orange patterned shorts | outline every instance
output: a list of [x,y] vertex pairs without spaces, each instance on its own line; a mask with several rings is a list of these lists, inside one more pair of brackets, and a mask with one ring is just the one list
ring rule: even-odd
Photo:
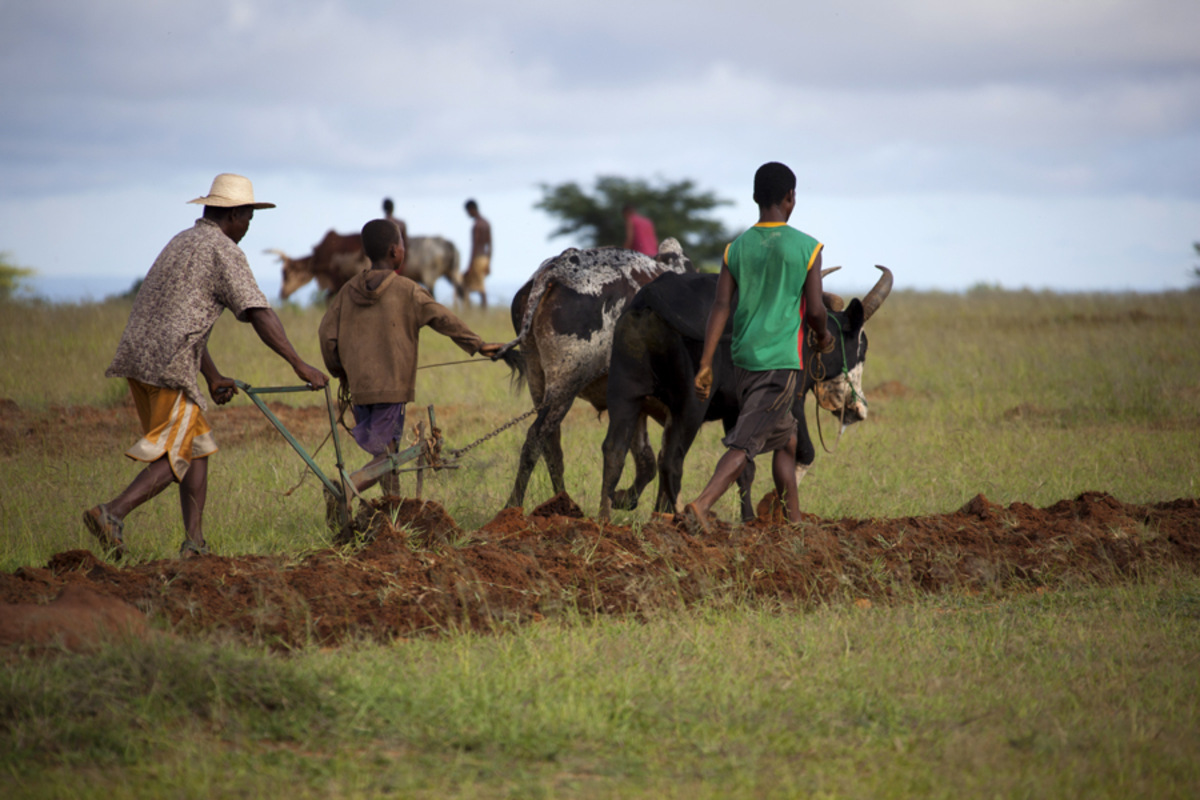
[[176,479],[182,480],[194,459],[207,457],[218,449],[210,427],[198,405],[191,401],[183,390],[154,386],[129,378],[128,381],[145,436],[125,453],[130,458],[147,463],[154,462],[166,455]]

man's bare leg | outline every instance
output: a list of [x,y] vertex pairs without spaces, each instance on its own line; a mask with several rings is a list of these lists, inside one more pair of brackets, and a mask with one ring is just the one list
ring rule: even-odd
[[747,455],[743,450],[731,448],[719,460],[713,476],[694,502],[686,506],[684,510],[685,519],[694,534],[709,533],[708,514],[711,508],[738,478],[748,462]]
[[115,498],[105,505],[112,515],[122,520],[134,509],[156,496],[176,480],[166,455],[149,465]]
[[181,508],[187,539],[193,546],[194,551],[205,546],[205,540],[202,528],[203,513],[206,502],[207,480],[207,457],[194,459],[180,484],[180,494]]

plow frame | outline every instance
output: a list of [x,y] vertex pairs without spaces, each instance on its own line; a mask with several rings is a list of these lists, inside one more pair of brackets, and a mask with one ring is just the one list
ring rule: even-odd
[[[348,524],[351,519],[350,502],[352,494],[361,497],[346,467],[338,430],[338,412],[328,383],[324,389],[330,425],[330,434],[334,445],[337,473],[331,479],[316,463],[313,457],[271,410],[260,395],[314,391],[308,386],[255,387],[236,379],[234,384],[251,400],[298,454],[337,503],[340,523]],[[402,471],[417,471],[417,498],[421,495],[424,471],[428,469],[455,469],[459,465],[440,459],[442,439],[440,430],[436,426],[436,419],[433,405],[426,407],[428,418],[430,435],[426,437],[424,420],[417,424],[418,442],[403,450],[387,454],[387,458],[374,466],[361,470],[359,474],[366,479],[378,478],[389,472],[399,474],[401,465],[417,459],[417,466]]]

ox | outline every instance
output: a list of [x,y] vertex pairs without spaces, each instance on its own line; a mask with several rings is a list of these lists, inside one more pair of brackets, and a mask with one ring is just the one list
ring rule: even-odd
[[[329,296],[336,294],[344,284],[357,274],[369,268],[370,264],[363,251],[360,234],[341,235],[330,229],[309,256],[294,260],[278,249],[265,251],[280,257],[283,273],[280,296],[284,299],[315,278],[319,288]],[[460,259],[456,246],[448,240],[437,236],[408,237],[404,271],[405,276],[420,283],[432,292],[434,285],[439,278],[445,277],[454,287],[457,299],[461,300],[465,297],[459,275]]]
[[[615,492],[631,442],[645,428],[647,415],[665,425],[658,463],[659,483],[655,511],[676,512],[684,459],[703,421],[722,420],[727,434],[737,421],[738,403],[732,367],[730,331],[728,327],[713,358],[714,384],[708,401],[700,401],[694,393],[694,376],[699,363],[708,315],[716,295],[717,275],[663,275],[639,292],[616,325],[606,396],[610,424],[603,446],[604,466],[599,517],[608,519],[612,507],[636,509],[638,498],[650,479],[638,461],[646,457],[635,449],[634,458],[638,470],[631,488]],[[866,419],[868,410],[861,382],[868,341],[862,326],[887,298],[893,282],[890,270],[880,266],[881,279],[862,301],[854,299],[847,308],[838,296],[825,293],[829,329],[837,342],[833,353],[815,355],[807,341],[803,344],[804,376],[792,411],[798,422],[797,479],[798,483],[814,461],[815,451],[805,420],[804,400],[812,390],[820,406],[839,416],[844,426]],[[739,478],[742,519],[753,519],[754,513],[749,491],[754,475],[752,461]]]
[[[517,338],[504,347],[502,354],[519,344],[525,358],[529,388],[538,414],[528,430],[521,452],[516,479],[506,506],[522,507],[529,479],[539,459],[544,456],[555,494],[565,490],[560,424],[578,395],[602,412],[606,407],[606,381],[615,322],[640,288],[665,272],[695,272],[676,239],[668,238],[661,244],[658,255],[653,258],[631,251],[613,248],[568,249],[556,257],[546,260],[517,294],[510,309]],[[653,476],[653,454],[643,425],[641,438],[635,443],[643,459],[638,469],[644,469],[648,452],[649,475]]]

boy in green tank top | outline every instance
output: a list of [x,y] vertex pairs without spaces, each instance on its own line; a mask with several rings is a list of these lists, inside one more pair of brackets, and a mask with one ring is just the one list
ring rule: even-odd
[[693,534],[708,534],[710,508],[738,478],[746,465],[762,452],[773,451],[772,472],[777,496],[783,500],[788,520],[799,521],[798,493],[795,475],[796,423],[791,411],[799,386],[799,352],[802,300],[805,311],[803,320],[815,333],[820,351],[831,352],[835,341],[826,328],[826,316],[822,298],[821,267],[822,246],[816,239],[786,225],[796,205],[794,173],[784,165],[773,161],[760,167],[754,177],[754,199],[759,208],[759,221],[727,247],[717,286],[717,295],[707,323],[704,348],[694,387],[699,397],[706,400],[713,384],[712,363],[718,341],[729,317],[733,293],[738,291],[738,306],[733,315],[732,353],[739,396],[739,418],[734,428],[722,441],[728,449],[717,464],[714,474],[697,499],[685,507],[684,517]]

